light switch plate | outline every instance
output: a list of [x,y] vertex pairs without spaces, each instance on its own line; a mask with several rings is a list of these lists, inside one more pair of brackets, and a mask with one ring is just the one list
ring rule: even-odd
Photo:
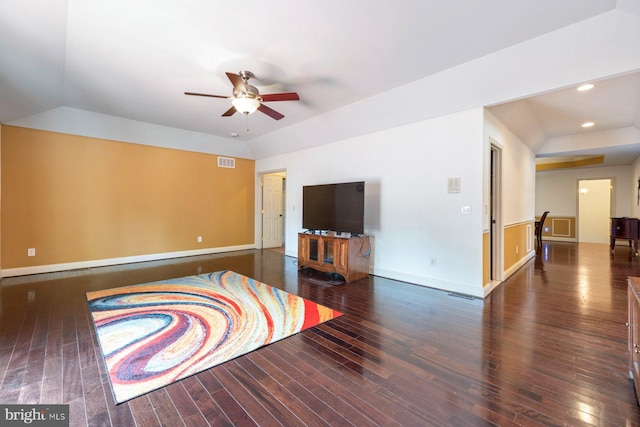
[[453,178],[449,178],[448,181],[448,185],[447,189],[448,193],[460,193],[460,179],[459,177],[455,177]]

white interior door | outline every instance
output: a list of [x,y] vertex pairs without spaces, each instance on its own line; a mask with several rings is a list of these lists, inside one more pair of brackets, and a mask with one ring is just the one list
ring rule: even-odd
[[579,180],[578,238],[579,242],[596,243],[609,244],[609,233],[611,210],[611,191],[612,183],[611,179],[601,179],[597,180]]
[[283,178],[282,174],[267,174],[262,176],[262,248],[271,248],[283,246]]

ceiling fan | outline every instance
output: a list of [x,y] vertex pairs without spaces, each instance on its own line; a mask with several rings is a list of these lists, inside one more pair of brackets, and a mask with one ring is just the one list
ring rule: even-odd
[[293,92],[269,94],[261,95],[256,87],[249,84],[248,79],[256,77],[251,71],[240,71],[239,74],[235,74],[227,72],[226,74],[233,85],[233,91],[231,96],[227,96],[189,92],[185,92],[185,95],[190,95],[220,98],[231,99],[232,107],[221,115],[225,117],[231,116],[238,111],[246,115],[253,113],[257,110],[267,115],[276,120],[282,119],[285,116],[262,103],[264,102],[283,101],[298,101],[299,97],[297,93]]

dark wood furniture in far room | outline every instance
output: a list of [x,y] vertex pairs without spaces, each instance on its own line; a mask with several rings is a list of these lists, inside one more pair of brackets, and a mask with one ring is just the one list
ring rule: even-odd
[[539,248],[541,247],[542,241],[542,235],[543,231],[544,223],[548,214],[549,214],[549,211],[545,211],[541,217],[539,221],[535,221],[535,230],[534,230],[538,247]]
[[633,380],[637,399],[640,394],[640,389],[639,385],[640,377],[640,327],[639,323],[640,317],[640,277],[628,277],[628,343],[629,365],[629,377]]
[[369,255],[371,250],[369,236],[345,237],[304,233],[299,233],[298,240],[298,269],[311,268],[320,271],[340,274],[347,283],[365,278],[369,275]]
[[637,218],[623,217],[618,218],[611,218],[610,250],[614,253],[616,239],[622,239],[629,240],[629,246],[633,249],[634,254],[638,254],[638,230],[639,221]]

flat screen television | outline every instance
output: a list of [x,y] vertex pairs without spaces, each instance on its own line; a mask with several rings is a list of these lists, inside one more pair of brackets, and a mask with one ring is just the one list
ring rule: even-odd
[[303,186],[303,212],[302,227],[308,230],[346,232],[354,234],[364,234],[364,196],[365,182],[356,182]]

